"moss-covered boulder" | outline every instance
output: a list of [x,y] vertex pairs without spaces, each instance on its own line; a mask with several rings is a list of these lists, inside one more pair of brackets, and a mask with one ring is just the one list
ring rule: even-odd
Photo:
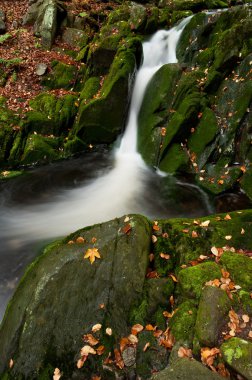
[[192,347],[192,344],[195,332],[195,325],[197,314],[197,304],[192,300],[188,300],[181,303],[176,309],[175,313],[169,321],[169,326],[173,335],[177,341],[182,344],[180,345],[185,344]]
[[136,65],[135,49],[141,45],[139,39],[131,42],[132,49],[124,48],[119,50],[114,60],[107,77],[106,77],[102,86],[93,99],[87,102],[85,95],[80,105],[76,125],[72,133],[88,143],[112,143],[121,132],[124,124],[128,108],[128,104],[131,87],[130,85]]
[[64,62],[57,61],[53,61],[51,65],[51,70],[49,74],[44,77],[43,77],[41,82],[43,86],[44,86],[48,89],[55,89],[62,88],[67,90],[74,89],[76,82],[78,73],[78,69],[76,66],[63,63]]
[[151,377],[152,380],[187,380],[191,379],[198,380],[220,380],[224,378],[208,369],[204,365],[195,360],[191,360],[187,358],[183,358],[178,360],[171,366],[156,374]]
[[228,365],[247,379],[250,380],[252,379],[252,343],[248,341],[235,337],[222,344],[221,349],[222,354],[225,361]]
[[175,64],[167,64],[158,70],[148,84],[140,111],[138,120],[139,124],[138,133],[138,149],[145,161],[152,166],[157,166],[159,156],[160,144],[162,143],[164,131],[165,124],[168,117],[168,109],[170,108],[172,101],[172,95],[174,91],[176,83],[182,72],[179,66]]
[[[0,372],[8,371],[9,379],[42,378],[43,372],[48,371],[48,376],[52,377],[54,368],[59,367],[66,377],[86,378],[102,370],[100,360],[105,358],[112,347],[114,340],[126,335],[129,331],[128,326],[128,318],[130,309],[139,303],[143,294],[143,288],[147,266],[150,241],[150,227],[148,222],[144,217],[138,216],[130,216],[131,230],[129,234],[124,233],[124,218],[81,230],[61,241],[56,242],[47,248],[44,252],[29,268],[19,286],[9,306],[1,326],[0,335],[1,344],[0,348],[1,358]],[[89,358],[82,369],[77,369],[76,364],[80,356],[80,351],[83,345],[83,334],[92,333],[92,326],[100,323],[102,326],[97,335],[100,345],[105,345],[105,352],[103,356],[96,355]],[[83,259],[86,252],[95,253],[100,257],[91,265],[89,259]],[[8,364],[12,357],[15,366],[8,370]],[[112,335],[106,335],[106,328],[112,328]]]
[[219,288],[214,287],[210,286],[206,286],[203,290],[200,300],[197,315],[197,319],[195,329],[195,335],[199,342],[201,346],[212,347],[216,347],[218,340],[219,334],[227,318],[229,309],[231,308],[231,302],[227,295],[225,291]]
[[194,298],[199,300],[204,286],[207,281],[213,280],[221,277],[221,271],[219,266],[214,262],[205,262],[192,267],[185,268],[180,271],[178,277],[178,286],[177,290],[178,290],[181,297],[186,298]]
[[221,263],[230,274],[234,282],[242,287],[246,291],[252,292],[252,260],[247,255],[231,252],[225,252],[221,257]]

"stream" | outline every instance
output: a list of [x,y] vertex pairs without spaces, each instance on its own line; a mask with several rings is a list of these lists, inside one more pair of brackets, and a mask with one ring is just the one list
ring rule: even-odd
[[28,170],[23,176],[4,182],[0,184],[0,258],[1,262],[0,271],[0,320],[1,320],[8,301],[26,267],[34,258],[42,248],[48,242],[72,232],[85,226],[106,221],[130,213],[141,213],[151,218],[186,217],[197,217],[209,214],[215,211],[206,194],[194,184],[171,176],[156,172],[146,166],[137,150],[137,119],[147,84],[156,71],[164,64],[177,62],[176,55],[176,46],[183,29],[189,21],[190,17],[181,22],[178,26],[168,31],[159,31],[148,41],[143,44],[144,61],[136,76],[127,125],[120,144],[112,153],[105,150],[99,152],[91,151],[76,158]]

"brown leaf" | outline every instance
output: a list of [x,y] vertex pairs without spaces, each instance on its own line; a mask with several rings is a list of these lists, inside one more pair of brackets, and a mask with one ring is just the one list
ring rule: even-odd
[[98,346],[98,348],[96,350],[97,355],[99,355],[99,356],[103,354],[105,350],[105,347],[102,345]]
[[89,248],[86,252],[84,256],[84,259],[89,259],[91,263],[92,265],[96,259],[97,258],[101,258],[100,254],[97,248]]
[[178,281],[175,275],[173,274],[169,274],[169,278],[170,276],[174,282],[178,282]]
[[221,351],[217,348],[213,348],[203,347],[205,348],[201,348],[201,359],[202,363],[212,368],[213,363],[215,358],[220,352]]
[[145,330],[150,331],[156,330],[155,329],[155,327],[153,325],[149,324],[148,323],[145,327]]
[[133,325],[131,329],[131,333],[134,335],[136,335],[144,329],[144,327],[140,324],[136,324],[134,325]]
[[14,363],[13,359],[10,359],[9,364],[9,368],[11,369],[13,367]]
[[192,231],[191,235],[193,239],[194,238],[197,238],[198,237],[198,233],[196,231]]
[[224,217],[224,220],[231,220],[232,219],[230,215],[229,214],[225,214],[227,215]]
[[150,342],[147,342],[144,347],[143,350],[143,352],[147,352],[146,351],[150,346]]
[[181,346],[178,351],[178,357],[183,358],[183,357],[192,358],[192,350],[188,348],[184,347]]
[[160,252],[160,257],[166,260],[169,260],[170,259],[170,255],[169,254],[161,253]]
[[249,316],[244,314],[243,316],[242,314],[242,318],[245,323],[248,323],[250,319],[250,317]]
[[57,368],[55,368],[53,378],[53,380],[59,380],[60,379],[62,375],[59,369]]
[[80,238],[79,236],[76,240],[76,244],[77,243],[81,244],[85,242],[85,239],[84,238],[80,236]]
[[108,327],[107,329],[106,327],[106,334],[110,336],[112,335],[112,329]]
[[122,339],[121,337],[120,344],[120,351],[123,352],[128,345],[130,345],[129,339],[127,337],[123,337]]
[[96,353],[96,352],[91,346],[87,345],[86,345],[82,347],[80,353],[81,356],[88,356],[90,354],[95,355]]
[[118,349],[114,349],[115,358],[115,362],[116,366],[120,368],[120,369],[124,368],[124,362],[120,353]]
[[127,224],[123,227],[122,226],[121,231],[125,234],[130,234],[130,232],[132,229],[131,225],[129,223]]
[[92,346],[94,346],[98,344],[100,342],[91,334],[87,334],[83,336],[84,341],[89,343]]

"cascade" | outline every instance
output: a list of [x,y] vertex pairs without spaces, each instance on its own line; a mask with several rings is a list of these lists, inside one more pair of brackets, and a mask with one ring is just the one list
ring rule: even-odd
[[[168,31],[163,30],[159,31],[147,42],[143,44],[144,59],[143,63],[136,76],[127,125],[119,147],[115,151],[114,167],[110,171],[89,183],[77,188],[69,190],[63,190],[49,201],[38,205],[13,207],[6,207],[0,203],[0,236],[2,243],[0,250],[1,265],[0,276],[0,318],[8,298],[12,291],[13,278],[21,276],[24,267],[32,258],[34,254],[27,259],[27,247],[31,246],[31,250],[36,252],[34,248],[35,242],[50,239],[70,233],[85,226],[106,221],[125,214],[134,213],[141,213],[151,217],[170,217],[169,212],[163,210],[163,205],[157,210],[158,199],[155,199],[155,208],[150,208],[149,197],[145,198],[147,192],[146,183],[151,176],[156,175],[144,163],[140,155],[137,151],[137,119],[147,85],[154,74],[164,64],[177,62],[176,55],[176,48],[180,35],[191,17],[188,17],[177,26]],[[21,251],[22,255],[17,254]],[[11,285],[6,287],[7,283]]]

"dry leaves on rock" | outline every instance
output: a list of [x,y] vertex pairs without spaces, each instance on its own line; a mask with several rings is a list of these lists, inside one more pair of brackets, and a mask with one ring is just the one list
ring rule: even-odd
[[100,254],[97,248],[89,248],[86,252],[84,256],[84,259],[89,259],[91,263],[92,265],[96,259],[97,258],[101,258]]
[[216,347],[212,348],[204,347],[205,348],[201,348],[201,360],[203,364],[209,367],[214,371],[216,371],[215,367],[213,365],[215,359],[220,352],[221,351],[217,348]]

